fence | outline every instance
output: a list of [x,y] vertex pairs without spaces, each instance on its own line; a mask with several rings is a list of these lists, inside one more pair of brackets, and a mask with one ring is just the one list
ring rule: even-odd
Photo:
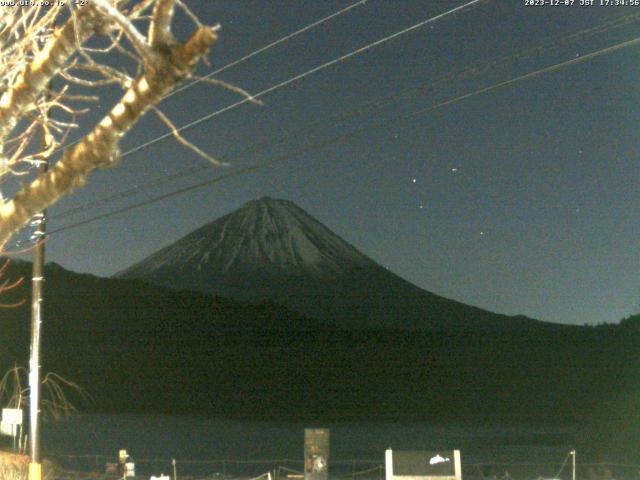
[[[175,459],[176,472],[179,480],[266,480],[270,477],[274,480],[291,480],[303,478],[303,460],[284,459],[266,460],[199,460]],[[565,461],[561,463],[543,462],[465,463],[463,456],[462,473],[464,480],[572,480],[574,473],[570,462]],[[53,480],[115,480],[114,476],[109,476],[104,473],[106,464],[117,461],[116,457],[101,455],[59,455],[52,457],[59,467],[59,472]],[[385,480],[385,469],[380,459],[362,459],[340,460],[331,459],[329,466],[330,480]],[[575,477],[579,480],[640,480],[640,465],[607,463],[578,463],[576,467]],[[148,478],[153,475],[158,476],[163,473],[173,478],[173,459],[141,458],[135,460],[137,478]]]

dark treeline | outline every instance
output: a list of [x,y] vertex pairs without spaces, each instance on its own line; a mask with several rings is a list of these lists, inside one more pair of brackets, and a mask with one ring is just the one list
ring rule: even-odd
[[[594,327],[561,327],[540,322],[520,330],[504,331],[474,328],[464,331],[347,330],[302,317],[274,304],[253,305],[191,292],[175,292],[136,281],[105,279],[72,273],[54,265],[48,266],[43,334],[43,371],[53,371],[82,385],[94,399],[82,408],[88,411],[190,413],[259,419],[320,420],[344,421],[362,419],[409,421],[417,419],[439,422],[462,421],[470,424],[543,422],[580,425],[589,434],[578,442],[594,454],[630,458],[640,452],[640,364],[637,357],[640,344],[640,317],[632,317],[617,324]],[[29,344],[29,302],[25,306],[0,311],[3,347],[0,351],[0,365],[7,369],[16,362],[26,366]],[[28,281],[25,287],[5,295],[5,301],[29,296]],[[28,264],[14,264],[9,275],[28,277]]]

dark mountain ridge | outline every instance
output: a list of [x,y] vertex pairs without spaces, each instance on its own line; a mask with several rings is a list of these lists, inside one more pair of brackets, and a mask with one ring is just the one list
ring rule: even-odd
[[[495,331],[491,333],[394,329],[351,330],[311,320],[272,303],[251,304],[189,291],[175,291],[133,280],[107,279],[70,272],[54,264],[46,267],[43,333],[43,371],[54,371],[81,384],[95,399],[82,410],[121,412],[200,414],[268,420],[341,421],[367,420],[422,421],[433,423],[459,422],[465,425],[544,422],[585,424],[593,433],[580,441],[593,442],[593,452],[634,455],[639,451],[637,412],[640,407],[640,366],[636,360],[640,337],[640,318],[630,318],[619,325]],[[0,367],[7,369],[17,361],[25,366],[29,343],[29,306],[0,310],[0,326],[3,342],[0,351]],[[8,276],[29,278],[30,264],[14,262]],[[28,281],[22,287],[5,295],[6,302],[29,297]]]

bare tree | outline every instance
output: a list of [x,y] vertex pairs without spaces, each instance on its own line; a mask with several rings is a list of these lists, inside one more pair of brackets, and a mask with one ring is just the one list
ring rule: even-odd
[[[76,187],[82,185],[92,170],[117,164],[119,141],[149,109],[155,109],[161,99],[192,74],[197,62],[203,58],[217,37],[217,27],[203,26],[180,0],[89,0],[81,2],[50,2],[53,6],[0,6],[0,182],[12,175],[21,175],[61,148],[63,152],[51,169],[20,188],[12,198],[2,200],[0,206],[0,247],[36,214]],[[123,92],[121,99],[80,141],[65,147],[68,132],[78,126],[77,117],[86,111],[79,104],[93,99],[92,90],[111,84],[121,85]],[[176,8],[183,8],[195,24],[195,31],[185,42],[178,41],[171,30]],[[135,73],[130,74],[125,67],[113,67],[113,56],[121,57],[122,64],[134,65]],[[159,112],[161,119],[171,126],[167,117]],[[50,87],[55,78],[55,88]],[[198,153],[205,154],[192,146]]]
[[[70,398],[71,394],[81,400],[88,400],[89,396],[79,385],[53,372],[49,372],[41,382],[44,395],[42,399],[41,406],[44,414],[54,418],[77,412],[77,407]],[[0,404],[3,408],[26,409],[29,403],[28,369],[16,365],[5,373],[0,380]]]
[[[22,284],[24,279],[21,277],[17,279],[12,279],[6,276],[6,270],[10,263],[9,259],[5,259],[0,266],[0,298],[4,294],[18,287]],[[23,298],[16,301],[9,303],[0,302],[0,308],[8,308],[19,307],[25,303],[25,299]]]

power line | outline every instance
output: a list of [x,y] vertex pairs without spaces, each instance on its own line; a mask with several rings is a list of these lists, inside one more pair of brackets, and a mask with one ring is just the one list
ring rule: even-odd
[[[193,81],[174,90],[161,99],[161,102],[185,90],[190,88],[203,81],[225,71],[250,59],[301,34],[325,23],[330,20],[339,16],[355,8],[365,4],[369,0],[361,0],[295,31],[280,38],[256,50],[209,73],[203,77]],[[69,143],[56,149],[53,154],[57,153],[62,150],[79,143],[83,137],[81,137]]]
[[350,52],[346,54],[324,63],[304,72],[265,89],[254,95],[250,98],[246,98],[213,112],[163,135],[137,146],[121,154],[119,158],[124,158],[130,155],[146,148],[165,139],[173,136],[178,133],[204,122],[253,100],[261,97],[336,64],[340,63],[384,43],[448,16],[486,0],[473,0],[464,4],[429,18]]
[[495,84],[491,86],[479,89],[469,93],[441,103],[432,108],[438,108],[493,90],[527,79],[571,65],[583,62],[587,60],[613,52],[640,43],[640,37],[609,47],[563,62],[502,82]]
[[120,157],[123,158],[148,147],[186,129],[191,128],[196,125],[237,107],[245,103],[263,96],[299,80],[303,79],[317,72],[365,52],[377,46],[392,40],[441,19],[487,0],[471,0],[471,1],[424,20],[359,48],[339,57],[324,63],[261,91],[250,98],[246,98],[242,100],[210,114],[200,119],[178,128],[123,153]]
[[[178,133],[240,106],[255,99],[260,98],[270,93],[307,77],[324,69],[342,62],[367,51],[377,46],[429,24],[474,5],[485,0],[473,0],[469,2],[427,19],[383,38],[368,44],[351,52],[324,63],[304,72],[274,85],[263,90],[249,98],[245,98],[241,100],[209,114],[199,119],[184,125],[176,129]],[[174,132],[169,132],[165,134],[131,149],[121,155],[122,158],[150,146],[174,135]]]
[[214,178],[210,179],[176,190],[103,214],[52,230],[49,235],[68,230],[112,216],[142,207],[210,185],[221,182],[227,179],[249,173],[274,164],[279,163],[294,157],[320,149],[345,139],[354,137],[366,131],[420,115],[477,95],[491,91],[523,80],[532,78],[571,65],[577,64],[608,53],[640,43],[640,37],[608,47],[582,56],[577,58],[562,62],[486,87],[478,89],[466,94],[423,108],[404,114],[400,114],[368,126],[337,135],[295,151],[263,162],[258,162],[254,164]]
[[[542,43],[523,51],[510,54],[479,65],[474,65],[441,77],[426,85],[420,85],[407,88],[399,92],[395,92],[339,114],[329,119],[323,119],[311,122],[302,127],[289,132],[277,139],[260,142],[233,154],[232,158],[258,151],[263,147],[279,145],[294,137],[304,134],[314,133],[324,126],[333,127],[348,119],[376,108],[382,104],[396,99],[403,96],[414,95],[420,92],[432,90],[439,85],[471,76],[476,76],[490,69],[495,68],[546,50],[555,49],[566,46],[569,42],[580,41],[590,35],[605,32],[614,27],[620,26],[639,19],[640,13],[630,14],[572,33],[561,38],[548,38]],[[148,188],[152,188],[189,175],[210,169],[209,165],[205,165],[181,171],[171,177],[161,176],[134,187],[82,205],[68,209],[50,217],[54,219],[62,218],[128,197]]]
[[361,0],[347,7],[317,21],[279,39],[219,68],[203,77],[179,88],[171,92],[162,99],[163,101],[172,96],[192,87],[207,78],[212,77],[229,69],[284,42],[318,26],[355,8],[365,4],[369,0]]

